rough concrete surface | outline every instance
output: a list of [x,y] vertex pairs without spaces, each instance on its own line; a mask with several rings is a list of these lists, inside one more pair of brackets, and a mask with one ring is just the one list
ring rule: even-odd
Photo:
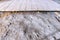
[[7,12],[3,13],[5,12],[0,12],[0,40],[60,40],[60,18],[58,17],[60,17],[58,12],[24,12],[12,13],[8,13],[10,12],[6,13]]

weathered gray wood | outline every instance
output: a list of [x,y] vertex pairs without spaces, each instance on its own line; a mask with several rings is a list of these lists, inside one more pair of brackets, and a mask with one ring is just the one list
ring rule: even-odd
[[8,0],[10,1],[0,2],[0,11],[37,11],[35,10],[42,11],[60,11],[60,4],[57,3],[51,0]]

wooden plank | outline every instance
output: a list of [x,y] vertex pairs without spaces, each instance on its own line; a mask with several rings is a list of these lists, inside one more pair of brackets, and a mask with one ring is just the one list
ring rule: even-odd
[[0,2],[0,11],[37,11],[35,10],[42,11],[60,11],[60,4],[57,3],[51,0],[9,0],[11,1],[6,2],[8,1],[2,2]]
[[0,7],[0,11],[5,11],[6,9],[6,7],[7,9],[9,5],[12,4],[13,0],[7,2],[1,3]]

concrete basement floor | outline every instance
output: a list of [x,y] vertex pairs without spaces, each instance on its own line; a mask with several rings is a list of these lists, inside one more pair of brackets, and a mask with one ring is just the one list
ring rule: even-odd
[[0,12],[0,40],[60,40],[60,13],[58,12]]

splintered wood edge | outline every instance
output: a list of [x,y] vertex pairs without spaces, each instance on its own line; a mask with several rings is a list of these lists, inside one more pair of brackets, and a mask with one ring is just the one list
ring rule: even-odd
[[56,15],[58,15],[58,12],[60,12],[60,11],[5,11],[0,11],[1,12],[0,17],[1,18],[8,16],[12,14],[22,13],[23,12],[23,13],[30,12],[55,12]]

